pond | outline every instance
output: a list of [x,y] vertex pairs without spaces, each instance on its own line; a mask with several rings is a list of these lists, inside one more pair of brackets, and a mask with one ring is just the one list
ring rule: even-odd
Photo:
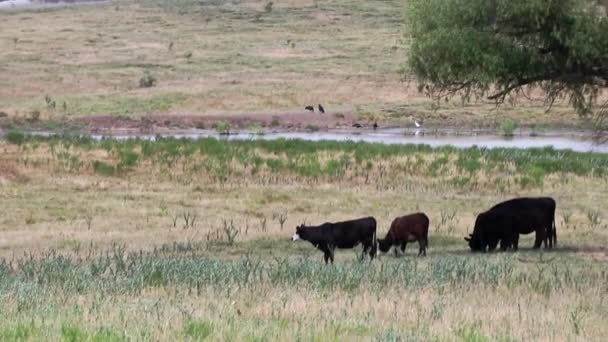
[[292,132],[270,131],[262,132],[242,131],[225,135],[209,130],[191,130],[176,132],[169,132],[158,134],[134,134],[128,133],[108,135],[91,135],[96,139],[107,137],[119,139],[139,138],[153,140],[158,136],[194,139],[206,137],[214,137],[228,140],[279,139],[297,139],[313,141],[329,140],[338,141],[360,141],[373,143],[394,144],[424,144],[436,147],[449,145],[460,148],[465,148],[474,146],[490,148],[540,148],[550,146],[556,149],[568,149],[581,152],[593,152],[608,153],[608,144],[597,145],[589,138],[591,133],[573,132],[546,132],[541,135],[530,135],[527,131],[509,138],[485,133],[481,134],[456,132],[448,129],[427,131],[418,130],[386,129],[356,131],[352,130],[335,130],[312,132]]

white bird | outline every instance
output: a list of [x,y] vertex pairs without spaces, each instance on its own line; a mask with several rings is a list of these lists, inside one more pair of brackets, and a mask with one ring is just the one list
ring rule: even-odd
[[414,123],[417,128],[420,128],[422,126],[421,123],[420,123],[416,120],[414,118]]

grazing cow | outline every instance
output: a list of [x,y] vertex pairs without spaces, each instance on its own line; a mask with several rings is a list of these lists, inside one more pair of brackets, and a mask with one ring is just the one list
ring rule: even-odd
[[325,113],[325,109],[324,108],[321,104],[318,104],[318,108],[319,112],[323,114]]
[[367,217],[354,220],[331,223],[325,223],[319,226],[309,226],[301,225],[296,228],[296,232],[292,238],[293,241],[302,240],[308,241],[313,245],[324,253],[324,257],[325,263],[334,262],[334,252],[336,247],[341,249],[352,248],[359,244],[363,244],[363,250],[362,259],[368,251],[371,259],[373,259],[376,253],[376,220],[372,217]]
[[490,211],[482,213],[477,216],[473,232],[469,237],[464,239],[469,243],[470,250],[476,252],[486,252],[486,249],[493,251],[500,241],[500,247],[502,251],[506,251],[510,246],[516,251],[518,247],[519,236],[518,227],[522,226],[521,218],[515,215],[511,215],[501,211]]
[[490,211],[502,211],[516,215],[522,218],[522,225],[519,229],[519,234],[528,234],[536,231],[536,239],[534,244],[534,248],[539,248],[543,240],[545,248],[551,248],[557,244],[557,239],[555,221],[556,202],[553,198],[547,197],[529,198],[531,197],[524,197],[520,198],[516,198],[502,202],[492,207]]
[[310,105],[309,105],[305,107],[305,110],[309,111],[314,112],[314,107]]
[[394,219],[388,232],[384,239],[378,239],[378,249],[384,253],[388,252],[391,247],[395,246],[395,253],[397,256],[397,246],[400,246],[401,252],[404,254],[407,242],[411,242],[418,241],[419,247],[419,251],[418,256],[422,255],[426,256],[426,249],[428,245],[428,240],[429,218],[423,213],[415,213]]
[[[509,239],[515,239],[514,249],[518,249],[516,245],[518,240],[511,236],[514,234],[528,234],[534,232],[536,233],[534,248],[539,248],[544,240],[545,248],[552,248],[557,243],[555,221],[555,213],[556,203],[552,198],[546,197],[539,198],[517,198],[502,202],[494,206],[484,213],[480,214],[477,219],[473,234],[464,239],[469,243],[471,250],[485,250],[485,246],[490,247],[491,250],[496,247],[497,242],[501,241],[501,248],[509,248]],[[491,212],[496,215],[486,215]],[[507,246],[503,247],[503,240]]]

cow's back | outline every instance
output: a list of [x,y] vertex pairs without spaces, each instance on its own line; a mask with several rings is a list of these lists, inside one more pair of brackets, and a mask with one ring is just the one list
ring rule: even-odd
[[364,239],[372,239],[375,237],[377,224],[375,218],[371,217],[360,218],[360,219],[331,223],[331,239],[334,244],[342,248],[348,248],[353,247]]
[[428,235],[429,219],[427,215],[420,212],[421,213],[416,213],[399,217],[394,220],[393,221],[389,230],[389,234],[393,240],[414,240]]
[[520,233],[526,234],[531,232],[540,226],[549,228],[554,220],[556,204],[555,200],[549,197],[531,198],[525,197],[523,198],[517,198],[498,203],[488,211],[504,213],[508,215],[515,215],[523,219],[522,222],[526,222],[520,227]]

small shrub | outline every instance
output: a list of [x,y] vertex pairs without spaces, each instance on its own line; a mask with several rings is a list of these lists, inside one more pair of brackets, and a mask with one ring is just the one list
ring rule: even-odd
[[229,135],[230,133],[230,125],[228,122],[224,121],[221,121],[215,124],[215,130],[221,135]]
[[109,164],[102,161],[97,161],[97,160],[92,162],[92,166],[95,173],[104,176],[114,176],[116,172],[116,168],[112,165]]
[[2,111],[0,111],[0,118],[4,118],[9,116],[8,115],[6,112]]
[[49,95],[45,95],[45,100],[47,108],[47,109],[52,110],[54,110],[56,107],[56,103]]
[[596,210],[589,209],[586,213],[587,218],[591,227],[595,227],[601,224],[602,219],[600,215],[600,212]]
[[271,13],[272,11],[273,3],[272,1],[265,3],[264,9],[265,13]]
[[157,82],[157,79],[151,74],[149,70],[145,70],[142,77],[140,78],[139,82],[139,86],[142,88],[147,88],[155,86]]
[[29,116],[26,120],[31,123],[39,122],[41,114],[39,110],[34,110],[30,112]]
[[517,123],[513,120],[509,118],[510,119],[507,119],[501,124],[500,129],[502,135],[506,137],[510,137],[514,136],[514,133],[517,128]]
[[316,132],[320,130],[319,126],[311,124],[308,124],[305,128],[307,131],[312,132]]
[[26,134],[18,130],[10,130],[5,134],[5,138],[9,143],[21,146],[26,140]]
[[572,213],[573,212],[565,210],[561,212],[563,213],[561,214],[564,225],[569,226],[571,221]]

